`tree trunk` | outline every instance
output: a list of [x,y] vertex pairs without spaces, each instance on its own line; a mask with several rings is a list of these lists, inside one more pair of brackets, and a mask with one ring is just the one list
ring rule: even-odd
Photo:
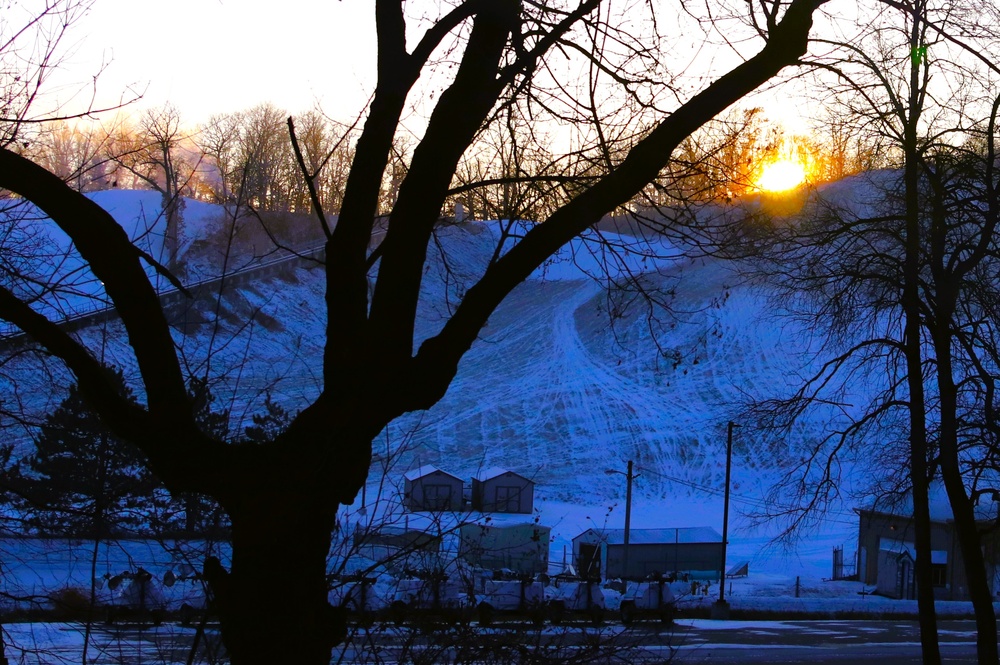
[[[973,605],[976,620],[978,661],[980,665],[997,665],[998,659],[996,618],[982,550],[982,542],[975,519],[974,508],[966,490],[959,464],[957,421],[957,390],[953,378],[950,324],[952,317],[950,308],[944,308],[948,316],[939,316],[934,336],[941,409],[940,436],[940,468],[954,518],[954,527],[965,569],[969,595]],[[945,293],[938,299],[953,303],[953,294]],[[950,567],[956,563],[949,560]]]
[[177,270],[179,266],[179,247],[184,203],[175,187],[171,188],[169,182],[167,186],[161,193],[161,199],[165,221],[164,248],[166,255],[166,266],[173,271]]
[[267,492],[265,497],[232,515],[232,568],[227,573],[217,560],[210,558],[205,565],[205,573],[214,595],[221,626],[222,638],[233,665],[292,663],[299,665],[329,665],[333,647],[346,637],[346,617],[328,604],[327,563],[335,512],[304,495],[282,496],[277,492]]
[[[998,659],[996,616],[987,576],[981,540],[975,520],[972,502],[968,497],[957,466],[950,470],[942,460],[942,473],[955,521],[955,531],[963,560],[970,599],[973,605],[977,630],[977,652],[979,665],[997,665]],[[948,562],[953,566],[955,562]]]
[[924,665],[939,665],[941,661],[936,623],[930,555],[931,551],[930,517],[928,491],[929,481],[926,406],[923,379],[923,352],[921,342],[921,327],[919,292],[920,275],[919,270],[920,245],[919,204],[917,198],[917,175],[915,125],[907,128],[907,160],[905,165],[906,235],[902,306],[905,321],[904,350],[907,368],[907,383],[909,392],[910,464],[916,557],[915,568],[919,622]]
[[[921,308],[920,295],[921,239],[917,131],[922,110],[921,61],[911,57],[908,109],[905,117],[903,143],[904,155],[905,241],[904,255],[902,305],[904,320],[904,346],[909,394],[910,458],[916,557],[915,566],[919,620],[923,662],[927,665],[940,665],[941,661],[932,583],[930,530],[928,454],[925,393],[924,389]],[[923,4],[912,7],[910,43],[915,53],[922,42]]]
[[920,328],[915,315],[907,309],[906,337],[905,344],[908,371],[910,438],[910,470],[912,493],[914,528],[916,593],[923,662],[927,665],[940,665],[941,661],[937,629],[931,566],[931,529],[928,490],[929,481],[927,457],[927,441],[920,341]]

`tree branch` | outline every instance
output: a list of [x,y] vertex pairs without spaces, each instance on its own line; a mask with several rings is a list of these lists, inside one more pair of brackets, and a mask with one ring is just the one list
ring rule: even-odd
[[114,219],[90,199],[66,185],[61,179],[27,159],[6,149],[0,149],[0,186],[18,194],[33,202],[53,220],[70,238],[97,278],[102,281],[126,328],[143,378],[151,415],[163,426],[171,429],[181,422],[190,421],[191,417],[184,384],[167,322],[157,295],[140,263],[140,254]]
[[599,219],[607,211],[625,202],[656,176],[666,164],[677,145],[697,128],[789,65],[794,65],[806,51],[813,12],[826,0],[793,0],[765,46],[759,53],[721,77],[666,118],[632,149],[618,168],[588,190],[558,210],[545,222],[537,225],[515,246],[488,269],[480,281],[470,289],[452,317],[438,335],[423,342],[412,366],[414,391],[413,398],[422,408],[431,404],[443,394],[455,372],[460,358],[471,346],[479,331],[505,296],[565,243]]

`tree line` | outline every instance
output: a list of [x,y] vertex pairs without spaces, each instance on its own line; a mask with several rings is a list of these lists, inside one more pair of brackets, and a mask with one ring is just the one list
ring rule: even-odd
[[[162,193],[166,201],[186,197],[223,204],[243,203],[265,212],[311,212],[312,205],[292,151],[287,123],[288,113],[268,102],[243,111],[212,116],[206,124],[192,128],[184,124],[181,110],[170,104],[130,114],[122,113],[107,123],[61,120],[42,124],[23,141],[21,151],[82,192],[112,189],[151,189]],[[338,210],[346,166],[351,160],[351,130],[314,110],[297,115],[298,141],[309,169],[319,174],[316,184],[320,199],[326,209]]]
[[[299,164],[290,134],[288,111],[266,102],[246,110],[214,115],[204,124],[191,128],[185,125],[181,110],[169,104],[114,118],[109,123],[57,120],[40,124],[23,143],[20,151],[83,193],[117,188],[154,190],[161,194],[168,224],[182,213],[184,197],[232,206],[245,206],[261,212],[313,214],[315,204],[302,173],[312,181],[316,199],[323,210],[335,214],[340,210],[358,130],[314,109],[294,116],[294,137],[303,160]],[[714,119],[682,142],[673,164],[632,206],[644,205],[646,197],[662,205],[725,199],[750,193],[761,165],[774,158],[787,142],[806,155],[814,184],[889,165],[891,153],[881,150],[879,138],[856,130],[848,113],[829,112],[808,136],[789,136],[758,107],[746,107]],[[466,216],[475,219],[542,219],[601,168],[581,155],[557,156],[549,137],[539,136],[522,108],[506,108],[504,122],[486,128],[465,154],[458,167],[442,214],[449,217],[460,203]],[[404,138],[397,138],[383,179],[378,204],[379,215],[390,211],[410,158],[410,147]]]

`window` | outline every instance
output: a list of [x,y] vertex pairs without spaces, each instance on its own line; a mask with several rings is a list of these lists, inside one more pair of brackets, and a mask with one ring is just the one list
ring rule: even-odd
[[931,575],[932,585],[935,587],[943,587],[947,586],[947,564],[939,563],[931,563]]
[[451,508],[452,492],[452,486],[445,484],[423,484],[423,508],[426,510],[445,510]]
[[500,512],[509,512],[516,513],[521,512],[521,505],[520,500],[522,488],[518,486],[499,486],[496,488],[495,501],[495,511]]

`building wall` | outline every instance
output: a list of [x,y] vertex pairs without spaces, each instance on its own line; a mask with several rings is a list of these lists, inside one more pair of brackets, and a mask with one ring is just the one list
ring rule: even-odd
[[486,527],[474,524],[467,524],[460,527],[460,556],[470,563],[488,569],[508,569],[518,573],[532,574],[547,572],[550,535],[550,527],[534,524],[514,525],[502,527]]
[[621,578],[625,572],[628,579],[643,579],[653,574],[669,575],[674,573],[687,574],[706,579],[718,579],[723,572],[723,546],[721,542],[696,543],[630,543],[628,550],[628,571],[624,571],[624,543],[602,543],[600,533],[591,530],[574,539],[573,544],[574,564],[582,575],[585,571],[598,572],[605,579]]
[[624,572],[624,544],[606,544],[605,578],[623,577],[623,573],[630,579],[642,579],[654,574],[668,575],[676,573],[681,574],[692,574],[702,577],[718,579],[722,569],[722,543],[662,543],[658,544],[630,544],[628,550],[628,570]]
[[412,480],[406,479],[404,483],[404,503],[409,510],[419,511],[428,510],[462,510],[463,484],[461,480],[439,470]]
[[484,481],[473,479],[472,488],[473,509],[485,512],[499,512],[529,514],[533,512],[533,482],[513,472],[508,472]]
[[[883,560],[880,551],[880,539],[884,538],[911,543],[915,542],[914,524],[912,518],[896,516],[868,511],[860,511],[858,548],[859,566],[859,580],[868,585],[878,585],[880,580],[880,565]],[[952,531],[953,525],[948,522],[931,522],[931,550],[946,552],[947,558],[946,567],[940,585],[935,585],[935,598],[942,600],[968,600],[967,584],[964,567],[957,545],[954,541]]]
[[892,598],[901,599],[915,599],[915,589],[913,561],[908,554],[900,554],[882,550],[878,554],[878,568],[876,584],[876,589],[879,594]]

